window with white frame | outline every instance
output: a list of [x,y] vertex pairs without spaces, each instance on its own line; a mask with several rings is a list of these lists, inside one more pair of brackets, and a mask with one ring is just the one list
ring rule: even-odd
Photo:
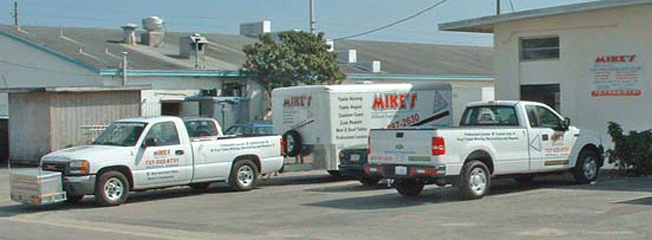
[[520,38],[520,61],[546,60],[559,59],[560,54],[559,53],[559,36],[550,36],[552,37],[530,38]]

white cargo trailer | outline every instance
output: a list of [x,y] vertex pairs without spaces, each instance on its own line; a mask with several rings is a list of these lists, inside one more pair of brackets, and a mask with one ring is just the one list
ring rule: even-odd
[[308,169],[326,169],[332,174],[338,174],[338,155],[344,148],[366,148],[369,129],[378,128],[402,128],[412,126],[451,126],[460,116],[462,108],[456,113],[457,106],[463,107],[467,102],[483,100],[483,94],[488,89],[468,87],[461,87],[458,93],[450,84],[433,83],[429,84],[365,84],[343,85],[318,85],[300,86],[275,89],[272,94],[274,132],[285,135],[287,147],[287,156],[292,157],[303,155],[312,160]]

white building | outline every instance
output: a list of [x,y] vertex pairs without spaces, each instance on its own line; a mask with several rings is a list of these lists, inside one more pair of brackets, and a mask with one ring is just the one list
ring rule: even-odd
[[494,33],[494,82],[496,99],[514,99],[535,100],[549,104],[571,119],[574,125],[594,130],[603,134],[603,139],[610,148],[611,138],[606,134],[608,122],[613,121],[622,125],[624,131],[652,129],[652,116],[649,111],[652,100],[652,48],[649,43],[652,36],[651,0],[606,0],[497,15],[440,24],[438,29],[446,31],[490,33]]

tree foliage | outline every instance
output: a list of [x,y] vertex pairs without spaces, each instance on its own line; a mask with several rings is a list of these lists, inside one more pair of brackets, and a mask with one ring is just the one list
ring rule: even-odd
[[241,68],[241,72],[247,77],[260,83],[269,94],[275,88],[299,85],[300,83],[308,85],[315,84],[334,84],[339,83],[346,77],[341,71],[336,61],[336,54],[327,51],[328,47],[323,39],[323,34],[315,35],[303,32],[290,31],[281,33],[276,36],[266,34],[258,36],[259,42],[252,45],[245,46],[243,50],[246,55],[246,61]]
[[615,163],[625,174],[638,176],[643,175],[648,175],[652,174],[652,131],[648,130],[640,132],[636,131],[630,131],[628,135],[625,135],[623,130],[619,124],[610,121],[608,127],[608,132],[614,143],[614,149],[607,150],[610,163]]

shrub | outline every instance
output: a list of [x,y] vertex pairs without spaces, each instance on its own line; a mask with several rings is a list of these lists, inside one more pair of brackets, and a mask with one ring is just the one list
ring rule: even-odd
[[613,122],[609,122],[608,127],[608,133],[612,138],[614,145],[614,149],[607,150],[607,154],[609,157],[609,163],[613,163],[625,174],[629,176],[639,176],[652,174],[652,131],[648,130],[639,132],[635,131],[630,131],[628,135],[623,134],[623,130],[619,124]]

